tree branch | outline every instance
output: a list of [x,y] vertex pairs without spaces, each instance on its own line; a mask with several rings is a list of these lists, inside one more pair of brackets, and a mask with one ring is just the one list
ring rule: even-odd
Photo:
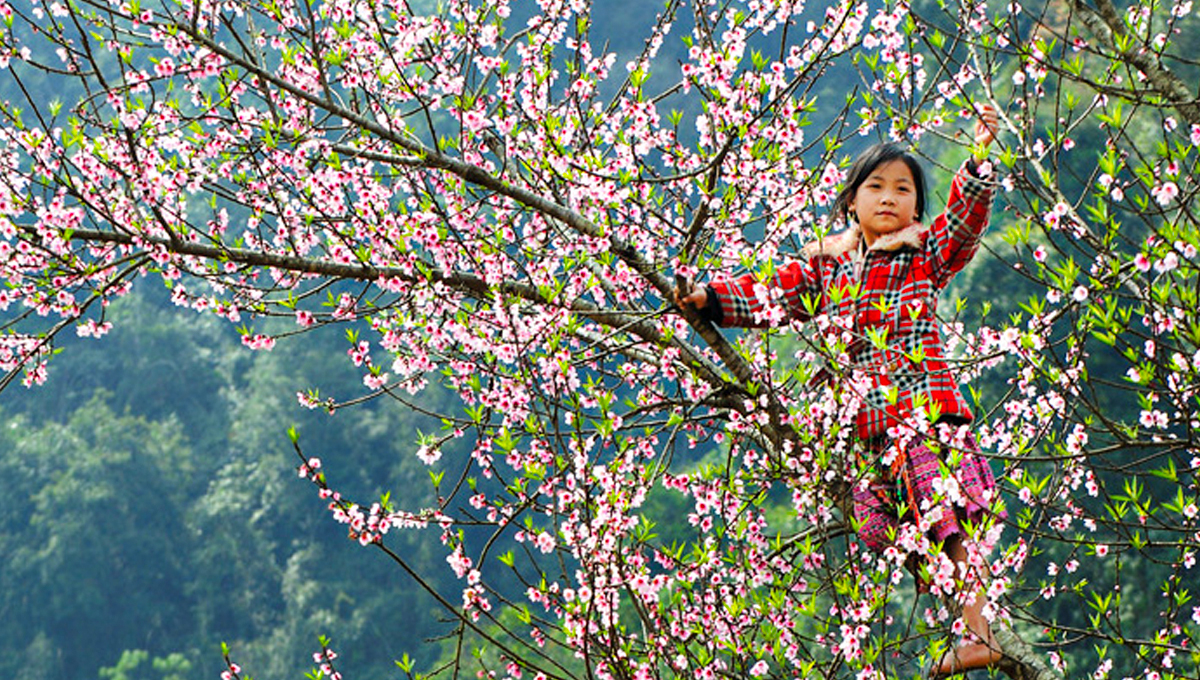
[[[189,26],[176,22],[175,27],[206,48],[289,94],[351,122],[362,129],[399,146],[420,159],[420,167],[446,171],[470,183],[511,199],[528,208],[564,223],[580,234],[609,241],[612,245],[611,250],[655,288],[664,301],[673,298],[673,282],[657,270],[655,265],[644,260],[635,249],[607,234],[603,228],[570,209],[529,190],[510,184],[479,167],[448,156],[403,133],[399,133],[338,104],[294,86],[275,74],[241,57]],[[760,383],[748,364],[718,332],[696,315],[684,312],[684,316],[701,337],[710,345],[738,381],[748,387]],[[674,346],[687,355],[692,365],[703,365],[706,361],[686,343],[673,342]],[[704,370],[704,379],[714,386],[725,383],[724,379],[716,379],[711,370]],[[404,159],[404,165],[414,165],[410,159]],[[478,285],[487,285],[477,278]]]
[[1200,125],[1200,103],[1184,82],[1167,67],[1154,59],[1153,52],[1141,45],[1120,46],[1119,41],[1130,37],[1117,10],[1110,0],[1095,0],[1096,8],[1091,8],[1082,0],[1071,0],[1071,4],[1089,30],[1122,60],[1142,71],[1155,91],[1170,103],[1184,120],[1190,125]]

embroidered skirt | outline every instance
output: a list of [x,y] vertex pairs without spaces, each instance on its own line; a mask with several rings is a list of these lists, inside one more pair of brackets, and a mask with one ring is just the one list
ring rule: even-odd
[[887,438],[864,447],[863,456],[876,458],[868,467],[867,478],[855,486],[853,496],[855,520],[859,524],[858,536],[871,550],[879,552],[891,545],[900,525],[925,519],[928,524],[928,535],[934,541],[943,542],[952,535],[966,536],[965,524],[976,524],[991,511],[991,506],[997,495],[995,479],[986,459],[980,454],[976,437],[968,432],[962,438],[962,445],[956,448],[930,441],[914,442],[906,451],[892,450],[894,460],[888,460],[889,448],[899,446]]

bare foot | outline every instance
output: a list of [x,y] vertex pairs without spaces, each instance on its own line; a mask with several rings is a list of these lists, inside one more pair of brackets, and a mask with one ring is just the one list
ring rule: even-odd
[[942,678],[960,674],[972,669],[984,668],[994,665],[1002,659],[1002,655],[996,647],[981,643],[971,643],[959,647],[943,655],[939,663],[934,666],[929,674],[929,678]]

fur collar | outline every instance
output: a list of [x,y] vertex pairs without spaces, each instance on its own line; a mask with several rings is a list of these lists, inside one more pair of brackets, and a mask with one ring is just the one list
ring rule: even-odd
[[[847,253],[851,253],[852,258],[857,258],[862,237],[860,227],[853,223],[850,227],[827,237],[809,242],[802,249],[802,254],[808,258],[818,255],[825,255],[836,259]],[[905,247],[917,249],[922,247],[928,229],[921,223],[916,222],[898,231],[880,236],[869,250],[878,250],[895,251]]]

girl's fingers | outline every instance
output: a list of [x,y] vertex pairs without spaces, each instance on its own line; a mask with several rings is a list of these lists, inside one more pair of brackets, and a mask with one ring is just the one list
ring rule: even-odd
[[976,123],[975,135],[977,144],[986,146],[991,144],[995,138],[995,133],[998,128],[998,116],[995,110],[991,105],[983,104],[977,108],[978,117]]
[[680,296],[677,291],[676,300],[679,306],[688,305],[698,309],[702,309],[706,307],[707,303],[707,291],[702,287],[695,287],[691,292],[686,295]]
[[982,122],[977,124],[976,131],[976,142],[982,144],[989,144],[993,141],[994,137],[992,124],[984,123]]

